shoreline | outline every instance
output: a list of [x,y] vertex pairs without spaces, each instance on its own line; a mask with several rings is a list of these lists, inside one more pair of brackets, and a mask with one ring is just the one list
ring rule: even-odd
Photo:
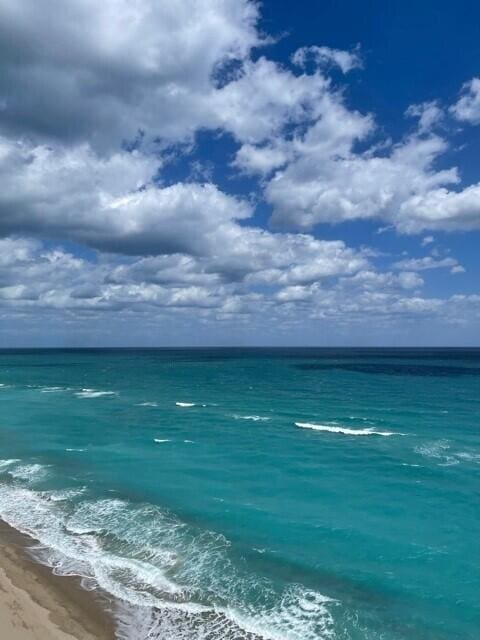
[[10,640],[115,640],[115,625],[110,610],[114,601],[96,591],[88,591],[82,588],[79,577],[66,577],[54,575],[51,569],[37,562],[29,555],[28,550],[36,541],[0,520],[0,637]]

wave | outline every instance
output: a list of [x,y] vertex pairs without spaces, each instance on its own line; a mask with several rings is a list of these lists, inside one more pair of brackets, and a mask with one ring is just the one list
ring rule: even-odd
[[242,415],[234,414],[233,417],[234,419],[239,420],[263,421],[267,421],[271,419],[270,417],[261,416],[257,415]]
[[154,441],[154,442],[159,443],[164,443],[171,442],[171,440],[169,439],[159,439],[155,438]]
[[295,426],[306,429],[311,429],[317,431],[340,434],[354,436],[367,436],[371,435],[382,436],[405,435],[396,432],[382,431],[377,431],[372,428],[356,429],[352,429],[344,427],[328,425],[321,425],[309,423],[295,422]]
[[63,391],[64,389],[63,387],[53,386],[51,387],[44,387],[41,389],[41,393],[57,393]]
[[9,467],[10,467],[14,464],[18,463],[21,461],[18,459],[2,459],[4,460],[0,460],[0,473],[7,471]]
[[106,396],[117,395],[117,392],[111,391],[99,391],[92,389],[83,389],[79,392],[76,392],[75,395],[80,398],[94,398]]
[[181,402],[175,402],[175,405],[182,408],[188,408],[196,406],[196,404],[195,403]]
[[11,483],[0,483],[0,517],[12,526],[39,541],[31,550],[38,561],[50,567],[56,575],[79,575],[84,588],[93,590],[99,588],[113,596],[116,603],[117,637],[122,640],[246,640],[321,640],[334,637],[332,609],[337,603],[321,594],[297,584],[281,587],[234,564],[229,555],[230,542],[222,535],[193,527],[151,504],[134,504],[126,500],[92,497],[85,488],[38,492],[18,477]]
[[40,480],[44,479],[48,472],[48,468],[43,465],[35,463],[36,464],[21,464],[16,466],[12,469],[8,469],[7,473],[13,478],[27,481],[29,483],[33,483]]

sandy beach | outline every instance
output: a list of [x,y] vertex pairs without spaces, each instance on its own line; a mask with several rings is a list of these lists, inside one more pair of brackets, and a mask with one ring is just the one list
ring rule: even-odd
[[30,540],[0,521],[0,638],[7,640],[114,640],[114,631],[112,621],[94,594],[82,590],[76,579],[53,576],[49,569],[38,564],[29,558],[26,549]]

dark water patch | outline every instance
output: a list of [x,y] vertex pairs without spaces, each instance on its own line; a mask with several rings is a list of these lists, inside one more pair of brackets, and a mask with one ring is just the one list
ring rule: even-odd
[[392,364],[374,363],[337,363],[298,363],[293,366],[297,369],[304,371],[316,371],[343,370],[358,373],[387,375],[408,376],[443,377],[474,376],[480,376],[480,367],[465,367],[446,365],[403,364],[397,363]]

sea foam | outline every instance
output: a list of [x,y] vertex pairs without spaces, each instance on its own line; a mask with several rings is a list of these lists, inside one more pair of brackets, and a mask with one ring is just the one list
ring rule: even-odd
[[40,480],[44,479],[48,472],[47,467],[43,465],[35,463],[36,464],[21,464],[13,468],[8,470],[8,474],[13,478],[27,481],[29,483],[33,483]]
[[452,446],[450,441],[446,439],[439,440],[425,443],[414,448],[414,452],[421,455],[426,458],[429,458],[437,462],[438,466],[445,466],[443,467],[455,466],[461,463],[471,463],[476,464],[480,463],[480,454],[478,450],[474,451],[456,451],[452,450]]

